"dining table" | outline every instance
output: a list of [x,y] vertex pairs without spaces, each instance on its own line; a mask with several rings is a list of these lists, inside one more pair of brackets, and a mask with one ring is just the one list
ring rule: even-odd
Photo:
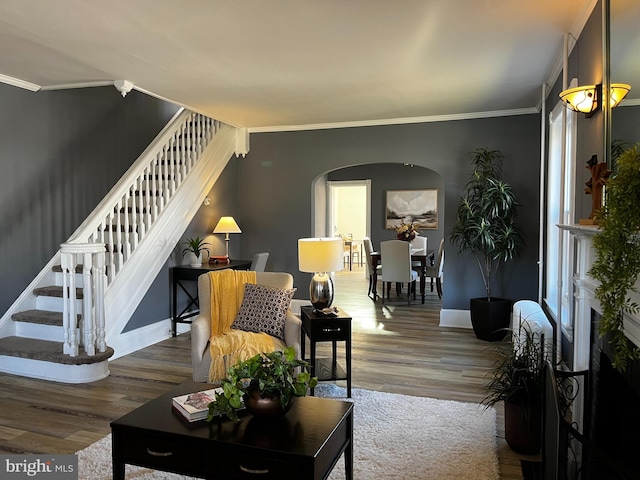
[[[421,271],[419,276],[420,282],[420,291],[422,304],[426,303],[425,302],[426,279],[427,267],[433,265],[434,263],[435,250],[432,249],[425,252],[420,249],[411,253],[411,258],[412,262],[420,262],[420,269]],[[375,251],[371,252],[373,287],[372,291],[374,300],[377,297],[377,267],[381,261],[381,256],[380,252]]]

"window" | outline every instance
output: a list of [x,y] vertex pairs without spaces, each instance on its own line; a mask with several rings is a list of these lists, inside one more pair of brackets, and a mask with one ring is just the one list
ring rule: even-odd
[[[574,218],[576,131],[575,112],[569,111],[560,101],[551,113],[549,121],[549,140],[548,173],[546,203],[546,220],[545,291],[544,300],[552,316],[561,324],[563,333],[572,341],[573,336],[572,299],[573,295],[572,274],[573,243],[568,232],[557,227],[558,224],[573,224]],[[567,128],[563,129],[563,119],[566,112]]]

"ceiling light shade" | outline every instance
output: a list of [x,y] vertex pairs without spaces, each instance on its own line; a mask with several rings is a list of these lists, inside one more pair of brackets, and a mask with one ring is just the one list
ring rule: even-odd
[[596,85],[589,85],[572,88],[562,91],[559,95],[561,99],[569,109],[577,112],[584,113],[589,117],[601,108],[602,84]]
[[626,84],[611,84],[610,89],[610,102],[611,108],[616,107],[626,96],[631,89],[630,85]]

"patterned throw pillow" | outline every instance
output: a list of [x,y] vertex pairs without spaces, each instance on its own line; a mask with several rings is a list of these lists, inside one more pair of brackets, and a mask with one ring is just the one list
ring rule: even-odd
[[243,301],[231,328],[258,333],[263,332],[280,339],[284,341],[284,329],[287,311],[296,289],[278,289],[256,284],[246,283],[245,287]]

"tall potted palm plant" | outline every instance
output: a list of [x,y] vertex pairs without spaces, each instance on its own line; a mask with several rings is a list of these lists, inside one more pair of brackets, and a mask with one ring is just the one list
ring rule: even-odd
[[457,246],[458,254],[470,252],[474,255],[481,273],[486,292],[486,297],[470,299],[470,306],[472,326],[477,337],[484,340],[493,341],[503,339],[508,325],[512,301],[492,296],[492,284],[502,263],[516,258],[520,253],[524,245],[523,231],[516,225],[518,203],[511,186],[502,180],[501,168],[498,162],[503,156],[500,151],[481,147],[472,152],[472,162],[473,171],[461,197],[456,216],[456,222],[450,236],[451,242]]

